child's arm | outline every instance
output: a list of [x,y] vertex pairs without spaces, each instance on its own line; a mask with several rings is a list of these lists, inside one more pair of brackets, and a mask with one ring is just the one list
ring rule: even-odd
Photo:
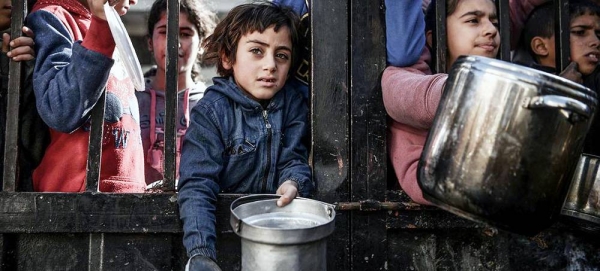
[[386,27],[386,38],[387,60],[388,65],[400,67],[410,66],[418,60],[425,46],[425,28],[424,17],[422,9],[422,0],[385,0],[386,9],[385,13]]
[[277,193],[285,196],[281,199],[280,205],[284,205],[288,203],[296,196],[294,192],[305,197],[309,196],[313,189],[313,185],[311,179],[311,172],[308,163],[308,151],[302,142],[302,138],[307,131],[307,124],[308,108],[300,93],[294,90],[288,90],[289,85],[287,85],[280,91],[288,91],[287,95],[295,95],[291,99],[286,109],[285,115],[286,122],[282,128],[282,148],[277,166],[280,173],[279,186]]
[[217,126],[211,121],[216,118],[211,111],[204,107],[201,101],[191,110],[190,125],[186,132],[180,161],[180,173],[178,201],[180,209],[180,217],[183,222],[184,235],[182,240],[190,258],[199,254],[216,260],[216,251],[215,206],[220,188],[216,179],[222,170],[223,160],[222,152],[225,148],[219,135]]
[[425,49],[421,57],[416,64],[410,67],[400,68],[391,66],[385,69],[382,78],[382,91],[384,106],[388,115],[395,121],[421,129],[429,129],[432,124],[441,96],[442,92],[448,74],[438,74],[432,75],[427,64],[430,60],[431,56],[428,49]]
[[111,57],[114,50],[115,44],[106,21],[94,16],[83,42],[73,41],[71,33],[59,18],[50,12],[44,10],[40,10],[29,14],[27,21],[28,25],[35,33],[35,44],[37,57],[33,82],[38,111],[46,123],[52,128],[62,132],[71,132],[77,129],[88,119],[91,110],[98,100],[106,84],[110,70],[114,62]]
[[[14,61],[26,61],[31,60],[35,58],[34,43],[33,38],[33,32],[28,27],[23,27],[22,30],[25,36],[18,37],[11,41],[10,38],[10,34],[4,33],[2,37],[2,52],[6,53],[7,57],[11,58]],[[10,47],[14,48],[10,51]]]

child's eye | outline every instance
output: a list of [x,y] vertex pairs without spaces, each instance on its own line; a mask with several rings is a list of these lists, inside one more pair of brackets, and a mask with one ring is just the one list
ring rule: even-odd
[[470,19],[465,22],[469,23],[476,24],[480,21],[476,18],[472,18],[474,19]]
[[499,22],[496,20],[491,22],[497,30],[498,28],[499,30]]
[[282,53],[278,53],[277,52],[276,57],[284,60],[288,60],[289,58],[290,57],[286,54]]
[[262,54],[262,51],[258,48],[251,48],[250,51],[251,53],[256,54]]
[[579,36],[583,36],[585,34],[585,30],[572,30],[571,33],[572,34]]

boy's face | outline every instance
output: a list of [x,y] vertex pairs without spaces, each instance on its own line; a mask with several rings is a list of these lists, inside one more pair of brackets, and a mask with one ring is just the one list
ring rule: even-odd
[[598,65],[600,56],[600,39],[598,38],[600,34],[600,17],[593,15],[586,15],[588,14],[572,18],[570,26],[570,40],[571,60],[577,62],[579,71],[584,75],[588,75],[592,73]]
[[257,101],[268,100],[272,98],[283,86],[286,82],[292,59],[292,43],[289,28],[284,26],[280,27],[277,33],[272,25],[261,34],[257,31],[244,35],[239,39],[236,55],[236,63],[231,63],[226,59],[222,60],[223,67],[227,69],[233,69],[234,78],[238,86],[251,98]]
[[0,30],[5,30],[9,28],[10,28],[11,18],[11,0],[0,0]]
[[461,55],[475,55],[493,58],[497,55],[500,38],[498,34],[496,10],[495,5],[492,1],[486,0],[460,0],[455,10],[447,19],[448,67]]
[[[196,62],[200,47],[200,38],[195,25],[188,20],[188,14],[181,12],[179,19],[179,30],[178,71],[180,75],[191,76],[192,67]],[[167,35],[167,23],[166,14],[164,11],[159,21],[155,24],[151,40],[149,40],[149,49],[152,52],[158,68],[158,73],[164,74],[166,67]]]

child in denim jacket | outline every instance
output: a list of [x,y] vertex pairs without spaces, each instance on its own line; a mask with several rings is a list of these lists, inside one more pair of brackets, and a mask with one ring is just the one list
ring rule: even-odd
[[219,192],[234,193],[275,193],[282,195],[278,201],[278,206],[284,206],[297,196],[308,196],[313,188],[308,160],[307,150],[300,140],[306,131],[308,108],[301,91],[286,84],[291,70],[298,39],[297,26],[299,18],[292,11],[272,3],[265,2],[237,6],[218,24],[213,33],[203,43],[205,50],[204,63],[216,62],[220,77],[213,78],[214,85],[207,89],[204,96],[192,110],[191,121],[183,144],[180,168],[179,195],[179,204],[184,233],[183,241],[190,259],[187,268],[191,270],[220,270],[214,261],[216,257],[215,206]]

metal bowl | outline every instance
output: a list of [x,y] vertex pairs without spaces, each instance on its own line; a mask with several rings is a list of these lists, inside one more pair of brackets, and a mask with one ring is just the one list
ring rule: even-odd
[[588,232],[600,233],[600,157],[588,154],[583,154],[580,158],[575,172],[566,198],[561,211],[562,218],[568,223],[572,224]]

